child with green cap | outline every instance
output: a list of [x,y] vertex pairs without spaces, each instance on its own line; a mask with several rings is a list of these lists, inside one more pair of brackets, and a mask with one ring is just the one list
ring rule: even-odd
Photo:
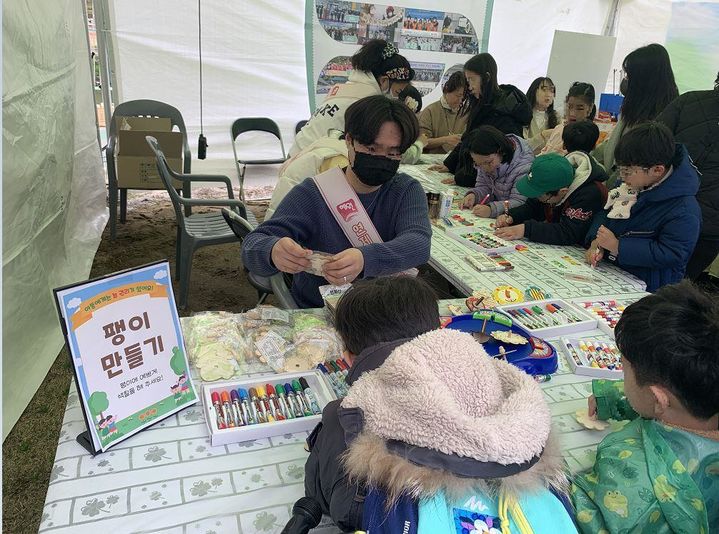
[[607,190],[603,183],[607,177],[603,167],[594,164],[589,156],[584,152],[578,150],[570,153],[565,157],[555,153],[538,156],[533,162],[529,173],[518,181],[516,185],[518,192],[528,198],[525,204],[510,209],[507,214],[498,216],[495,223],[495,234],[504,239],[511,240],[524,238],[532,241],[555,245],[583,244],[594,215],[602,209],[607,197]]

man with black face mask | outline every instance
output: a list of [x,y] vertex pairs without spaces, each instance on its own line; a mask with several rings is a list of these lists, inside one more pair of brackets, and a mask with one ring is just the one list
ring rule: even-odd
[[[243,243],[242,252],[243,263],[250,271],[262,276],[270,276],[280,271],[294,274],[291,293],[300,307],[321,307],[323,302],[317,288],[328,283],[339,285],[351,282],[355,279],[395,274],[425,263],[429,258],[431,234],[425,194],[417,181],[407,175],[397,173],[402,153],[416,141],[419,135],[419,126],[415,114],[402,102],[377,95],[364,98],[351,105],[345,113],[345,139],[348,149],[349,164],[344,170],[332,169],[313,178],[309,178],[293,188],[278,206],[273,216],[248,235]],[[315,251],[333,255],[322,267],[322,277],[304,272],[310,268],[309,257]]]

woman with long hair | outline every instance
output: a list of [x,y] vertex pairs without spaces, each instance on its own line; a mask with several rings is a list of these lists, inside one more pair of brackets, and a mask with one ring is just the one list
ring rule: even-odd
[[558,125],[559,121],[558,115],[554,108],[554,103],[556,95],[556,89],[555,85],[551,79],[547,77],[538,77],[530,85],[526,95],[528,100],[532,106],[532,119],[528,127],[524,128],[523,135],[536,155],[543,148],[553,129]]
[[626,56],[623,62],[624,77],[620,85],[620,91],[625,97],[622,106],[619,120],[611,136],[591,153],[605,168],[611,176],[607,184],[610,189],[618,179],[618,172],[614,167],[614,151],[621,137],[627,131],[641,123],[655,119],[669,103],[679,96],[668,52],[662,45],[654,43],[637,49]]
[[497,84],[497,63],[489,53],[483,53],[474,56],[464,64],[464,72],[468,85],[463,102],[460,107],[460,115],[468,114],[468,126],[460,142],[447,157],[441,165],[434,165],[429,169],[452,173],[455,177],[444,181],[467,187],[475,186],[477,175],[467,143],[468,136],[479,127],[485,125],[493,126],[505,134],[514,134],[521,137],[525,126],[528,126],[532,118],[532,111],[529,102],[523,92],[514,86]]

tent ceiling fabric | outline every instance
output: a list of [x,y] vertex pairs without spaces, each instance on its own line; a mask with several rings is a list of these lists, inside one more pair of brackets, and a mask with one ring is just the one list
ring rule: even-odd
[[99,151],[89,63],[89,56],[82,4],[76,0],[66,0],[40,4],[17,0],[3,1],[3,362],[3,439],[11,429],[44,378],[64,342],[54,304],[52,288],[84,279],[88,275],[106,220],[104,173]]

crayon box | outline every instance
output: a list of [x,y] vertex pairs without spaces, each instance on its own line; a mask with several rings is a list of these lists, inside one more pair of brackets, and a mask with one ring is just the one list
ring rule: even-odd
[[[322,373],[318,370],[298,372],[260,375],[239,380],[208,383],[203,386],[203,397],[204,413],[212,446],[216,446],[281,435],[288,433],[309,432],[321,421],[321,412],[328,403],[337,398]],[[278,384],[292,384],[302,378],[307,383],[317,402],[313,407],[311,400],[303,393],[302,398],[293,390],[291,403],[288,394],[280,395],[276,388]],[[246,399],[231,394],[233,390],[237,393],[241,391],[247,392],[260,390],[262,397],[257,396],[255,402],[248,394]],[[272,385],[274,395],[269,395],[267,385]],[[239,424],[238,416],[242,418],[242,424]],[[239,401],[234,405],[233,399]]]
[[561,338],[561,344],[572,372],[579,375],[608,379],[624,379],[621,358],[621,354],[613,341],[590,338]]
[[533,335],[542,338],[547,338],[579,332],[593,330],[597,327],[597,319],[586,313],[581,309],[561,299],[547,299],[500,306],[499,309],[510,315],[513,321],[521,325]]

